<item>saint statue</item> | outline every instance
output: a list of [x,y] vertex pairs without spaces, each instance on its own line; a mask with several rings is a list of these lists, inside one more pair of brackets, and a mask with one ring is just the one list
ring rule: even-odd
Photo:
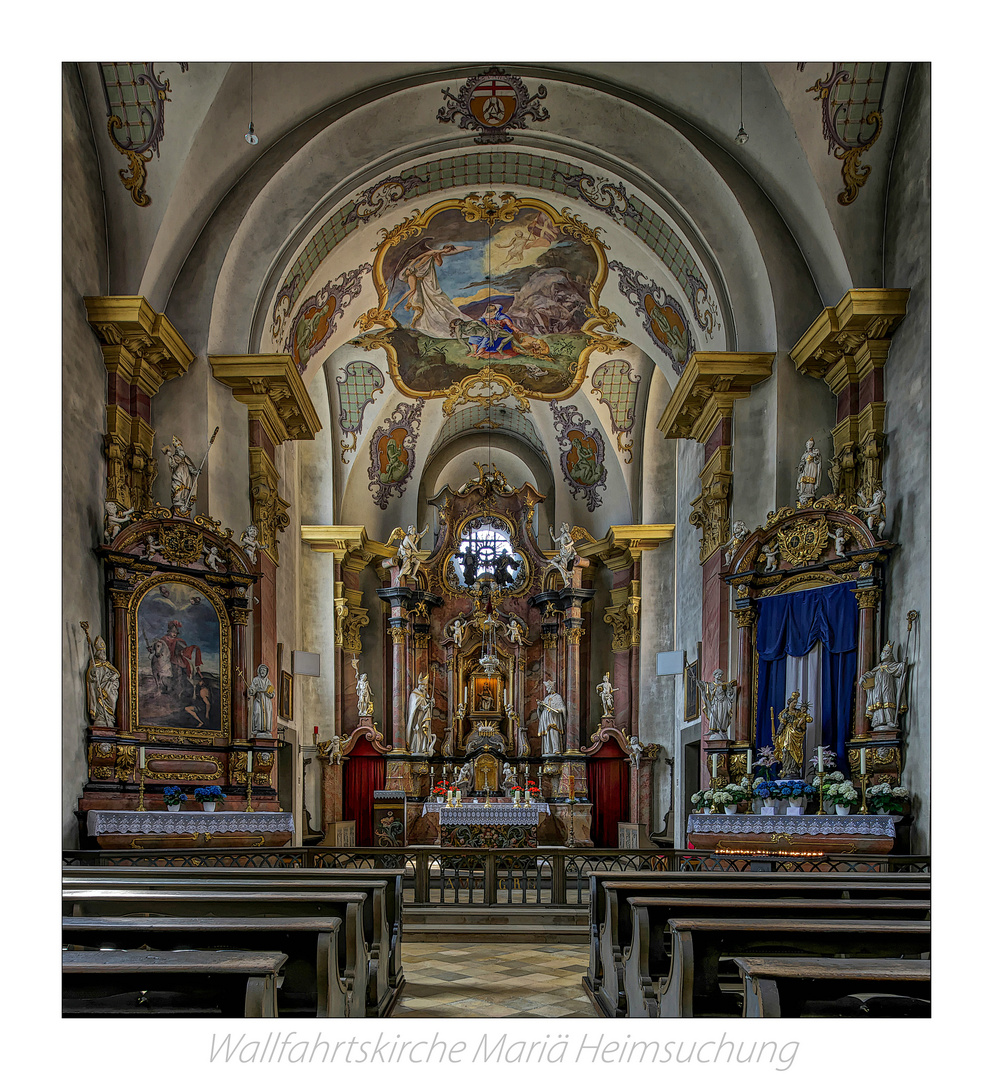
[[432,735],[430,730],[433,702],[428,687],[428,676],[426,673],[419,676],[417,684],[409,696],[405,731],[408,751],[416,756],[430,756],[436,736]]
[[907,669],[907,663],[894,660],[891,643],[887,642],[883,648],[877,665],[864,673],[859,680],[860,684],[867,692],[866,715],[870,722],[871,729],[876,731],[899,730],[898,718],[899,706],[903,691],[903,684]]
[[821,453],[815,446],[813,438],[809,438],[805,445],[805,450],[798,465],[796,482],[798,501],[798,507],[803,508],[814,501],[816,490],[820,482],[822,469]]
[[170,444],[161,448],[166,457],[171,473],[171,498],[173,509],[185,514],[190,510],[194,500],[193,496],[194,482],[198,474],[199,470],[185,452],[182,441],[174,435]]
[[799,701],[799,690],[794,690],[778,718],[778,727],[773,736],[775,755],[781,766],[780,774],[782,779],[797,778],[802,777],[804,771],[806,726],[812,722],[812,718]]
[[544,680],[544,687],[547,695],[539,702],[538,713],[539,720],[538,729],[542,744],[542,756],[562,753],[562,742],[565,725],[566,713],[564,700],[554,689],[552,680]]
[[275,691],[268,678],[269,670],[267,665],[260,663],[255,676],[249,685],[247,693],[251,703],[251,736],[261,735],[266,737],[271,736],[273,699]]
[[724,672],[718,668],[714,673],[712,682],[697,680],[703,703],[703,709],[707,719],[711,736],[722,739],[728,739],[738,690],[736,682],[723,682]]
[[358,705],[358,712],[359,716],[371,716],[373,713],[373,701],[367,675],[364,673],[358,674],[356,689]]
[[569,525],[563,521],[560,534],[556,536],[549,525],[549,531],[552,541],[558,546],[558,551],[550,560],[562,576],[564,584],[568,587],[569,581],[569,571],[577,555],[575,543],[572,538]]
[[502,771],[501,786],[505,795],[511,795],[513,787],[517,786],[518,782],[515,768],[510,761],[504,761]]
[[415,578],[420,567],[421,562],[418,556],[418,543],[427,532],[427,526],[418,533],[415,525],[410,525],[400,539],[395,562],[399,569],[399,578],[408,577]]
[[605,672],[602,682],[596,688],[601,697],[604,716],[612,716],[614,704],[613,701],[613,693],[614,689],[610,682],[609,672]]
[[114,728],[116,724],[115,716],[120,686],[120,673],[107,659],[106,643],[102,637],[98,636],[91,646],[91,657],[86,676],[87,711],[92,725],[96,727]]

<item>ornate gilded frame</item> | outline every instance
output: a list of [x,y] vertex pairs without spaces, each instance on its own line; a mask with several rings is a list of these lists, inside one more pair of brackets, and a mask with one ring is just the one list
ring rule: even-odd
[[[127,609],[127,628],[130,716],[129,730],[133,733],[142,732],[152,734],[212,737],[224,740],[231,738],[231,626],[229,617],[221,595],[202,580],[179,573],[155,573],[137,586],[129,598]],[[141,602],[150,591],[170,582],[181,583],[201,593],[211,603],[218,620],[218,671],[220,718],[220,731],[199,731],[190,728],[143,724],[139,711],[139,663],[141,644],[139,640],[138,613]]]
[[[461,403],[483,400],[499,400],[513,395],[521,411],[529,411],[528,400],[560,400],[570,397],[583,384],[590,356],[597,351],[610,354],[628,344],[613,334],[620,320],[618,315],[599,304],[608,273],[604,244],[599,240],[600,227],[592,228],[566,208],[556,212],[547,202],[532,198],[518,198],[510,192],[501,193],[498,203],[495,191],[471,193],[462,199],[446,199],[422,211],[416,211],[390,230],[382,229],[372,271],[379,304],[361,316],[355,324],[363,334],[378,326],[384,330],[359,342],[366,349],[381,347],[387,354],[391,378],[399,390],[409,397],[445,397],[444,409],[447,416]],[[491,226],[497,222],[513,222],[520,212],[527,209],[540,209],[560,230],[590,247],[597,260],[596,276],[590,288],[586,320],[580,329],[589,341],[574,365],[573,379],[566,390],[550,393],[529,389],[489,366],[441,390],[416,390],[408,386],[401,377],[397,351],[388,339],[388,331],[401,328],[388,309],[390,287],[385,279],[384,263],[391,248],[424,232],[437,215],[450,210],[460,210],[467,223],[482,221]],[[480,393],[480,384],[488,388]]]
[[506,513],[495,509],[479,507],[462,515],[453,532],[453,546],[444,554],[439,573],[441,587],[447,595],[477,595],[474,586],[464,586],[458,582],[451,562],[457,554],[464,532],[475,519],[493,518],[504,524],[515,554],[522,560],[521,575],[513,587],[492,587],[493,594],[504,597],[525,595],[530,588],[534,575],[534,566],[522,543],[521,531],[518,523]]

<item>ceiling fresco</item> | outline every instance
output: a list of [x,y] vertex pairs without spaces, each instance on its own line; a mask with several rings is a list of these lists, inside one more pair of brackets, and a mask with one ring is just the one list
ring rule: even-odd
[[611,335],[618,318],[599,303],[607,272],[606,256],[595,231],[580,220],[539,200],[489,193],[444,201],[409,217],[383,236],[372,270],[379,303],[357,321],[361,330],[382,329],[355,343],[386,350],[394,384],[409,397],[446,397],[446,412],[474,396],[473,387],[480,381],[503,386],[523,405],[525,398],[549,399],[567,397],[582,383],[590,354],[598,348],[608,352],[626,343]]

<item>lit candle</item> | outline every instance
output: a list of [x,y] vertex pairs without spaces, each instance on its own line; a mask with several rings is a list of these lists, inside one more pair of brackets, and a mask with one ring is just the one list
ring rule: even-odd
[[817,750],[817,764],[818,772],[824,772],[823,753],[823,747],[818,745]]
[[752,751],[749,747],[746,752],[746,774],[752,774]]
[[866,771],[866,751],[864,747],[860,751],[860,773],[865,775]]
[[141,747],[139,751],[139,765],[140,769],[144,770],[146,761],[146,752],[145,747]]

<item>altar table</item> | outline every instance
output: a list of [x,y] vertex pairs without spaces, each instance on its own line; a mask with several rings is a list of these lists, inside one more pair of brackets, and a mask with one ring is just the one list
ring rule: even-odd
[[293,816],[291,812],[245,811],[214,812],[192,811],[89,810],[86,819],[87,834],[101,847],[110,849],[136,848],[226,846],[283,846],[293,839]]
[[456,808],[441,804],[426,804],[422,813],[439,812],[440,845],[455,847],[537,847],[537,833],[540,817],[548,813],[548,803],[536,803],[529,807],[515,807],[511,804],[493,804],[489,806],[469,803]]
[[894,815],[862,815],[808,814],[792,816],[779,815],[713,814],[689,814],[687,835],[694,848],[721,852],[747,850],[771,853],[803,850],[808,852],[886,854],[892,850],[896,836]]

